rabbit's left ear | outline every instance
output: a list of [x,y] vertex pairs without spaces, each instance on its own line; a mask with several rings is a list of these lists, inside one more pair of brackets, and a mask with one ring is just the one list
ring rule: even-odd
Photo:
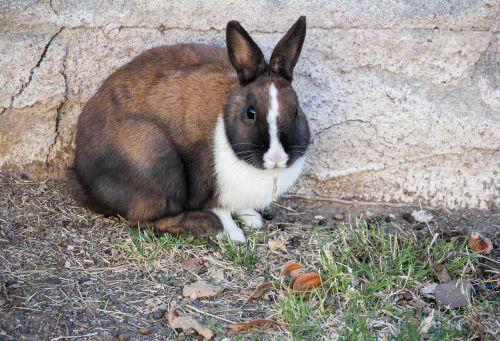
[[278,43],[273,51],[269,64],[271,71],[280,75],[290,81],[293,79],[293,70],[301,52],[306,33],[306,16],[301,16]]

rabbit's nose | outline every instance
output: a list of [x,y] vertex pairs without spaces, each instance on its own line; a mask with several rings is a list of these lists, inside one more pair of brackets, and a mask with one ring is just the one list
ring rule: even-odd
[[274,149],[276,150],[271,150],[267,152],[264,156],[264,167],[268,169],[271,169],[277,167],[282,168],[286,167],[289,158],[287,154],[281,149]]

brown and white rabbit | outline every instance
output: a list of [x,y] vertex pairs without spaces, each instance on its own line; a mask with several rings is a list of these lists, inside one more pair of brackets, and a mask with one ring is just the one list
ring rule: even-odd
[[271,205],[275,167],[279,168],[277,195],[283,194],[295,182],[302,170],[310,137],[308,124],[292,86],[293,70],[299,57],[306,33],[306,18],[301,16],[276,46],[268,64],[257,45],[237,21],[229,21],[226,33],[227,49],[199,44],[181,44],[150,49],[117,70],[105,80],[101,87],[85,106],[79,118],[77,127],[75,160],[71,173],[71,182],[74,195],[86,205],[101,213],[122,215],[131,223],[147,223],[159,232],[178,233],[191,233],[195,235],[225,234],[236,242],[245,242],[245,235],[232,218],[233,214],[238,216],[246,226],[258,228],[264,223],[256,210]]

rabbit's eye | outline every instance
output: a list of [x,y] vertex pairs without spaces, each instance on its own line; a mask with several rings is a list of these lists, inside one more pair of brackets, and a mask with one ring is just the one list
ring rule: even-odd
[[254,120],[255,119],[256,111],[255,107],[253,106],[251,106],[247,108],[247,118],[251,120]]

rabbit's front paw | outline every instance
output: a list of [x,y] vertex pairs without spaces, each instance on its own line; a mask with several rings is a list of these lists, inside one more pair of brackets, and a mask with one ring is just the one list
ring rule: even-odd
[[233,220],[230,212],[226,210],[220,209],[212,209],[212,211],[218,216],[222,223],[224,228],[223,232],[222,232],[217,235],[221,237],[226,236],[231,240],[236,243],[246,243],[246,238],[243,232]]
[[236,212],[237,219],[243,222],[244,226],[256,229],[260,229],[264,224],[261,216],[256,210],[252,209],[244,209]]

